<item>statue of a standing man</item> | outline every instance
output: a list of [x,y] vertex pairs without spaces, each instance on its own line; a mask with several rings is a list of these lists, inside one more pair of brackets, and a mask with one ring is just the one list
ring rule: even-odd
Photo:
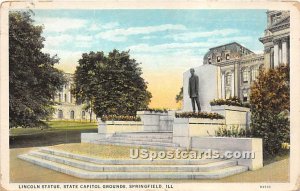
[[191,77],[189,78],[189,82],[188,89],[189,95],[191,99],[193,110],[194,113],[195,111],[195,102],[196,102],[198,110],[199,113],[201,110],[198,92],[199,92],[199,79],[197,75],[195,75],[195,71],[194,68],[192,68],[190,69]]

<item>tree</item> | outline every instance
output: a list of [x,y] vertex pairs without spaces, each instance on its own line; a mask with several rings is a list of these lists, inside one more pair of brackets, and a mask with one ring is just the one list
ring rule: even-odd
[[43,30],[42,26],[35,26],[29,12],[21,12],[17,11],[9,13],[9,117],[10,127],[32,127],[39,126],[44,123],[41,121],[46,119],[53,114],[54,109],[53,107],[54,103],[53,98],[54,93],[60,89],[65,81],[62,72],[54,68],[54,64],[58,63],[59,60],[57,56],[52,57],[48,54],[44,53],[40,50],[44,47],[43,43],[45,39],[41,35]]
[[178,107],[179,109],[182,108],[183,94],[183,87],[181,87],[179,93],[177,94],[175,98],[177,104],[178,103],[179,103]]
[[280,65],[274,69],[264,70],[265,69],[260,70],[260,73],[257,80],[252,84],[251,89],[250,99],[251,111],[251,118],[252,133],[254,137],[259,137],[263,139],[264,155],[267,156],[274,156],[280,152],[282,143],[289,143],[289,135],[290,131],[289,122],[289,118],[283,113],[288,113],[290,106],[290,100],[289,65]]
[[147,84],[141,76],[142,75],[142,71],[135,59],[130,58],[129,52],[119,52],[118,50],[114,50],[106,56],[103,52],[96,52],[84,53],[79,61],[79,66],[77,66],[74,77],[75,85],[72,91],[78,100],[83,101],[88,101],[91,107],[97,116],[98,117],[105,115],[135,115],[136,111],[147,107],[150,101],[151,93],[147,89]]
[[105,58],[103,52],[99,52],[95,53],[91,51],[88,55],[87,53],[82,54],[82,57],[79,61],[79,65],[76,69],[74,76],[74,86],[72,89],[72,93],[75,95],[77,102],[85,104],[84,109],[88,111],[89,111],[90,117],[90,122],[92,119],[92,112],[94,104],[95,96],[97,93],[96,85],[97,83],[97,79],[95,75],[95,71],[97,71],[97,67],[95,63],[103,61]]
[[178,103],[183,100],[183,87],[181,87],[180,91],[176,96],[175,98],[176,102],[177,103]]

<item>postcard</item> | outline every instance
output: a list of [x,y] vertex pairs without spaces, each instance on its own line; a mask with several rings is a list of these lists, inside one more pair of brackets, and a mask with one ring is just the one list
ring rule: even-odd
[[75,1],[66,3],[62,1],[6,1],[1,4],[1,182],[1,189],[26,191],[55,190],[168,190],[299,190],[299,123],[299,101],[300,96],[299,71],[299,2],[227,2],[193,1],[95,1],[91,2]]

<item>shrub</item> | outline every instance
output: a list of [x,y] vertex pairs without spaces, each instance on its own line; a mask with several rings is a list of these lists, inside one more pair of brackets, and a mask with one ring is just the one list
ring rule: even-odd
[[240,99],[236,97],[231,97],[228,99],[215,99],[212,101],[210,103],[211,106],[218,105],[222,105],[235,106],[246,107],[250,107],[250,104],[246,103],[242,103]]
[[224,137],[247,137],[251,136],[251,134],[250,130],[242,128],[239,127],[241,126],[230,126],[228,129],[225,125],[225,127],[218,128],[218,129],[219,130],[215,131],[215,135],[217,136]]
[[274,69],[266,70],[264,69],[260,70],[260,73],[256,81],[252,84],[250,98],[251,110],[252,119],[251,120],[252,136],[262,138],[263,140],[264,157],[269,157],[274,156],[278,154],[282,151],[282,143],[289,143],[290,139],[289,111],[290,107],[290,95],[289,70],[289,66],[280,65]]
[[102,116],[101,119],[103,121],[141,121],[141,118],[138,116],[125,116],[109,115],[104,115],[106,116]]
[[163,108],[164,109],[156,108],[144,108],[146,109],[142,109],[142,111],[148,111],[152,113],[166,113],[169,111],[167,109]]
[[224,119],[224,116],[221,115],[217,113],[200,112],[197,113],[193,112],[183,112],[181,113],[175,113],[175,117],[178,118],[201,118],[218,119]]

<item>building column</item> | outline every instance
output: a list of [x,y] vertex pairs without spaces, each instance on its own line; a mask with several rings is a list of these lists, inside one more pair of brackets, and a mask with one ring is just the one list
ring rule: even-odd
[[288,55],[287,57],[288,53],[287,42],[287,38],[284,38],[282,42],[282,62],[283,64],[287,64],[288,62]]
[[226,73],[222,72],[221,87],[221,98],[224,99],[225,99],[225,74]]
[[235,65],[234,69],[235,77],[235,94],[239,99],[240,95],[239,97],[240,94],[239,89],[240,79],[239,70],[240,70],[238,62],[235,62],[234,67]]
[[69,90],[68,95],[68,102],[71,103],[71,98],[72,100],[71,96],[71,92]]
[[235,72],[233,71],[231,71],[231,97],[234,97],[235,95]]
[[279,49],[279,64],[282,64],[282,47],[280,42]]
[[279,64],[279,50],[278,41],[275,41],[277,42],[273,42],[275,43],[274,46],[274,68],[278,66]]
[[219,66],[217,66],[217,98],[220,99],[222,98],[222,76],[221,67]]

